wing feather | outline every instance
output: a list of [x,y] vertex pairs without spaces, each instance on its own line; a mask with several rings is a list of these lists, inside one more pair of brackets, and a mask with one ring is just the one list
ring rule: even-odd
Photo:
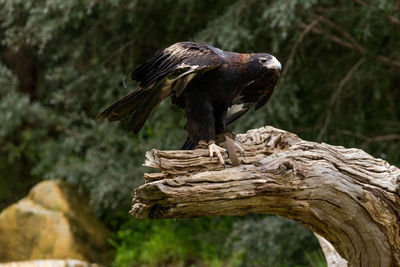
[[[177,70],[182,69],[186,69],[187,66],[198,66],[198,68],[193,69],[193,72],[199,71],[205,68],[209,69],[217,67],[224,63],[223,55],[223,51],[208,45],[202,45],[192,42],[180,42],[157,52],[154,57],[139,67],[131,73],[131,78],[137,81],[142,88],[145,88],[156,82],[158,82]],[[184,76],[183,74],[180,78]]]
[[268,102],[272,94],[279,79],[279,72],[270,72],[263,75],[259,78],[249,83],[242,89],[240,95],[233,100],[232,106],[228,109],[227,116],[227,124],[232,123],[252,108],[256,111],[258,109]]
[[120,124],[136,133],[141,129],[152,110],[155,107],[166,98],[171,95],[176,99],[185,89],[192,80],[207,71],[217,67],[225,62],[220,56],[223,51],[218,49],[214,52],[211,46],[197,44],[192,42],[181,42],[156,52],[153,58],[137,68],[131,74],[131,78],[139,83],[139,89],[133,91],[126,96],[109,107],[98,115],[99,118],[106,118],[111,121],[120,120]]

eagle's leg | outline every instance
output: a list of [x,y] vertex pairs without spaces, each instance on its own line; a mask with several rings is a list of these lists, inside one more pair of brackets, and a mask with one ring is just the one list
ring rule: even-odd
[[189,136],[194,143],[198,144],[196,148],[204,148],[209,150],[210,154],[210,158],[212,159],[215,152],[221,164],[226,165],[221,154],[226,152],[226,149],[220,147],[215,144],[215,120],[212,103],[205,99],[203,94],[202,96],[202,91],[191,90],[186,99],[185,111],[187,119],[187,128]]
[[227,150],[233,166],[237,166],[240,164],[237,155],[236,157],[236,152],[238,149],[243,156],[245,156],[244,149],[240,145],[240,144],[235,141],[236,137],[234,133],[227,133],[226,126],[226,119],[228,107],[218,106],[220,107],[215,108],[214,112],[215,120],[215,125],[216,133],[219,143],[224,146]]

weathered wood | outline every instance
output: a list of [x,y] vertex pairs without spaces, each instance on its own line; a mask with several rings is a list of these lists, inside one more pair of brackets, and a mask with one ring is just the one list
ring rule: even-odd
[[[346,259],[350,266],[400,266],[400,229],[399,225],[400,205],[399,192],[400,170],[381,159],[375,158],[359,149],[350,148],[306,141],[291,133],[268,126],[236,136],[236,141],[240,142],[246,153],[246,158],[240,157],[241,166],[223,168],[216,158],[210,160],[207,150],[183,151],[165,151],[153,150],[146,154],[145,166],[161,169],[161,173],[144,175],[148,182],[136,190],[131,214],[139,218],[163,218],[194,217],[216,215],[241,215],[258,213],[279,215],[294,220],[328,240],[342,257]],[[229,165],[229,159],[225,156],[226,161]]]
[[331,267],[346,267],[348,266],[348,262],[339,255],[331,244],[325,239],[321,236],[317,234],[314,233],[318,240],[320,244],[322,250],[325,256],[326,261],[328,266]]

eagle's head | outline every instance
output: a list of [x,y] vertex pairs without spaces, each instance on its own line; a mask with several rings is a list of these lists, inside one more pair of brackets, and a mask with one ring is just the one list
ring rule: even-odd
[[249,67],[252,72],[258,73],[262,72],[263,73],[266,71],[270,71],[274,72],[279,75],[280,70],[281,71],[282,67],[281,63],[272,55],[265,53],[258,53],[256,54],[252,54],[250,59],[249,66]]

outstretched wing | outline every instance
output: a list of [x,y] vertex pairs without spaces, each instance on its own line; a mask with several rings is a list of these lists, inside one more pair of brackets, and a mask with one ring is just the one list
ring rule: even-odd
[[232,106],[228,109],[227,116],[227,125],[235,121],[253,107],[255,111],[268,102],[272,94],[279,79],[279,71],[272,70],[267,72],[257,79],[256,79],[248,84],[242,89],[240,94],[233,101]]
[[131,78],[137,81],[142,88],[146,88],[158,83],[162,83],[162,88],[170,93],[175,90],[177,97],[181,94],[187,85],[195,76],[200,75],[209,70],[217,67],[224,63],[224,55],[223,51],[210,45],[202,45],[192,42],[180,42],[157,52],[154,57],[139,67],[131,73]]
[[110,121],[120,120],[121,125],[126,128],[131,130],[135,133],[141,129],[154,107],[174,92],[175,97],[179,97],[193,78],[201,76],[204,72],[217,67],[224,63],[224,56],[223,51],[208,45],[201,45],[191,42],[180,42],[157,52],[154,57],[139,67],[131,73],[131,77],[139,83],[139,88],[133,91],[109,107],[98,115],[98,118],[106,118]]

